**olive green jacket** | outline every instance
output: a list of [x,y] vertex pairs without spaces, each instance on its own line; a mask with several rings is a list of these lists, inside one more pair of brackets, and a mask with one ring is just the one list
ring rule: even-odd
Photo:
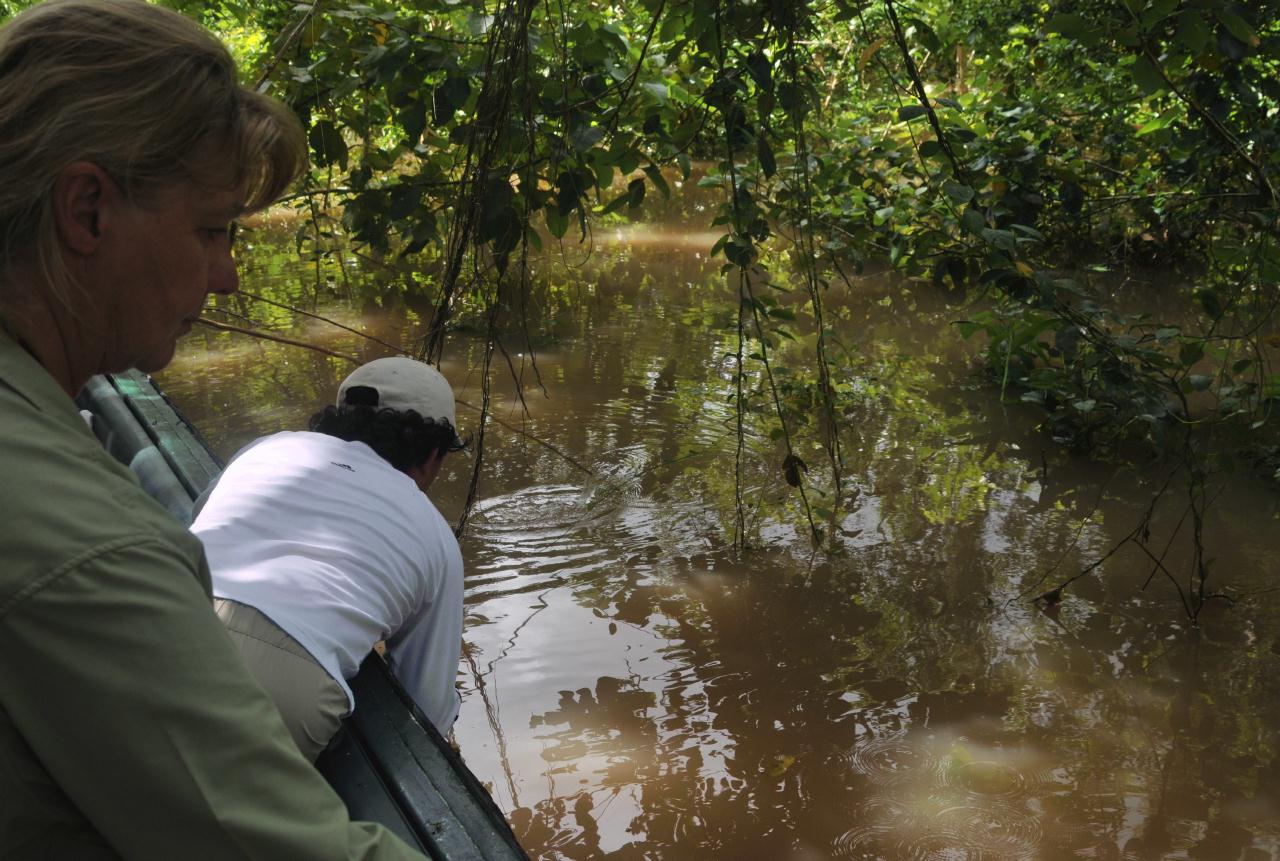
[[69,398],[25,351],[0,332],[0,858],[129,859],[417,859],[421,857],[379,826],[350,822],[340,799],[295,748],[274,706],[246,670],[210,606],[210,578],[200,543],[142,492],[130,473],[104,452]]

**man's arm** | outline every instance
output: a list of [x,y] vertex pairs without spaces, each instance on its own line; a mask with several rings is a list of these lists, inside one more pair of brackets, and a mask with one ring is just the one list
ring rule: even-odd
[[455,686],[460,657],[463,614],[463,578],[461,557],[455,542],[446,548],[444,569],[434,594],[430,594],[415,614],[386,640],[386,649],[392,671],[420,708],[442,734],[446,736],[458,714],[460,699]]
[[0,609],[0,703],[40,763],[66,795],[120,855],[133,859],[272,859],[419,859],[423,858],[377,825],[350,822],[341,800],[296,750],[273,704],[248,673],[182,556],[162,542],[138,536],[95,548]]

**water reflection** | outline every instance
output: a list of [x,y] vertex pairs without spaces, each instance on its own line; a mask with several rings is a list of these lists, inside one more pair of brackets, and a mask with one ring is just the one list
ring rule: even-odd
[[[479,503],[464,543],[468,580],[463,712],[456,732],[467,762],[491,787],[533,856],[547,859],[1100,858],[1272,858],[1280,851],[1280,630],[1273,604],[1275,499],[1264,489],[1238,481],[1210,512],[1216,584],[1256,596],[1233,607],[1214,604],[1191,636],[1168,583],[1136,547],[1125,546],[1067,592],[1054,617],[1039,612],[1026,599],[1105,555],[1132,529],[1167,476],[1166,465],[1119,470],[1070,458],[1036,435],[971,374],[966,351],[948,325],[957,312],[938,296],[874,278],[831,290],[829,311],[849,352],[837,384],[847,460],[843,500],[826,499],[834,552],[813,555],[772,442],[753,435],[746,472],[753,552],[732,552],[733,455],[730,354],[736,341],[732,294],[696,244],[634,229],[565,264],[539,259],[527,326],[536,359],[512,346],[516,377],[494,373],[495,414],[511,427],[492,427]],[[257,434],[301,425],[350,368],[337,359],[218,332],[193,334],[160,382],[226,455]],[[263,261],[247,260],[246,289],[310,309],[395,344],[412,344],[431,301],[387,285],[385,273],[354,258],[331,283],[262,244]],[[365,359],[384,354],[385,347],[277,308],[231,298],[235,312]],[[464,401],[479,404],[480,348],[463,313],[443,366]],[[1153,518],[1153,548],[1168,542],[1167,567],[1184,579],[1189,556],[1175,484]],[[468,463],[448,463],[438,502],[449,516],[460,511]],[[778,363],[798,365],[810,344],[803,332]],[[552,442],[586,469],[580,469],[518,431]],[[820,451],[803,452],[817,482],[825,469]],[[802,422],[801,444],[810,445],[817,428]]]

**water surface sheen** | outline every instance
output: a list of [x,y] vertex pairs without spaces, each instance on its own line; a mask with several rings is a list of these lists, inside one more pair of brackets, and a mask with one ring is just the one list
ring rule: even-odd
[[[697,231],[638,226],[596,232],[593,253],[566,244],[567,261],[538,260],[529,314],[535,357],[508,332],[515,384],[503,359],[493,373],[495,415],[508,425],[489,427],[479,502],[462,543],[468,573],[459,745],[536,859],[798,859],[1275,858],[1280,850],[1280,654],[1275,598],[1277,505],[1269,490],[1240,480],[1224,488],[1206,526],[1216,587],[1245,599],[1211,606],[1191,633],[1170,583],[1138,549],[1128,545],[1070,589],[1054,615],[1041,614],[1026,598],[1106,554],[1136,525],[1168,467],[1118,469],[1063,455],[983,383],[949,322],[962,312],[930,292],[872,277],[830,288],[831,315],[851,358],[840,380],[847,466],[844,506],[826,528],[835,552],[811,554],[772,443],[753,438],[746,474],[754,550],[735,554],[731,546],[734,443],[731,407],[734,302]],[[235,335],[197,331],[159,381],[225,457],[258,434],[301,425],[350,367],[329,357]],[[430,299],[407,297],[378,268],[354,256],[321,274],[263,232],[244,260],[244,289],[303,306],[400,345],[417,337]],[[296,337],[368,359],[387,349],[311,319],[235,297],[223,306]],[[1188,553],[1178,479],[1151,523],[1169,571],[1186,580]],[[462,330],[450,342],[443,367],[465,402],[479,404],[480,345]],[[451,519],[462,509],[469,460],[450,461],[433,497]],[[523,427],[586,469],[510,429]],[[463,430],[474,427],[475,412],[462,408]]]

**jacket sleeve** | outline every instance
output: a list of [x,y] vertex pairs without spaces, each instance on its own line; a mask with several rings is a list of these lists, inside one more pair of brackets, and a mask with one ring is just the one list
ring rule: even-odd
[[378,825],[350,822],[342,801],[297,751],[271,701],[248,673],[185,560],[174,548],[150,537],[122,538],[86,552],[36,582],[0,610],[0,702],[28,746],[57,785],[119,855],[133,859],[272,859],[419,859],[423,858]]
[[442,734],[448,733],[459,712],[460,698],[455,686],[461,651],[463,616],[463,572],[460,552],[450,533],[445,544],[443,557],[436,577],[429,580],[432,587],[424,590],[424,597],[417,611],[386,640],[390,668],[418,706]]

